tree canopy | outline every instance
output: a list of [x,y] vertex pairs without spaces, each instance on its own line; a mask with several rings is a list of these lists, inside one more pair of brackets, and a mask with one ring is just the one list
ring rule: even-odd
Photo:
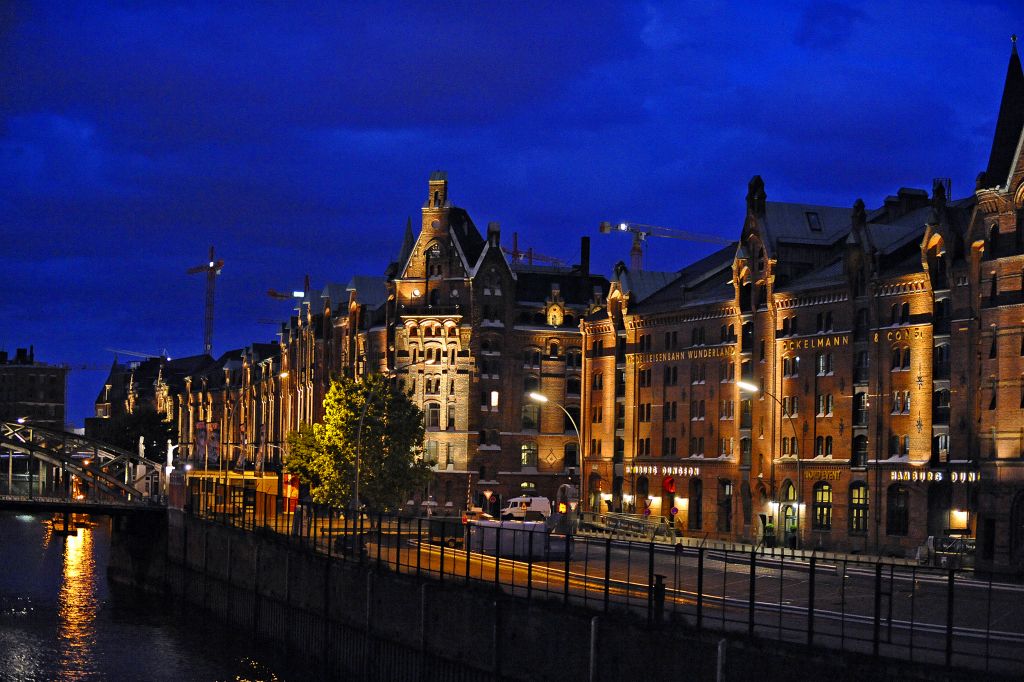
[[411,492],[425,486],[430,474],[430,466],[422,461],[423,413],[404,393],[394,390],[390,379],[376,373],[358,381],[343,379],[334,381],[324,401],[325,411],[324,421],[288,434],[288,452],[284,468],[309,485],[311,497],[315,502],[347,507],[353,496],[360,416],[365,409],[359,450],[360,500],[370,508],[383,511],[397,509]]

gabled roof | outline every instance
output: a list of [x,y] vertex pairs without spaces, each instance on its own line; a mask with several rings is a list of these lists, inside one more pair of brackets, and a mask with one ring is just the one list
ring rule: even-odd
[[850,208],[784,202],[766,202],[763,223],[765,237],[773,247],[782,242],[811,245],[830,246],[846,235],[850,225]]
[[1024,129],[1024,74],[1014,40],[1009,61],[1000,108],[985,176],[985,184],[989,186],[1001,186],[1008,181]]
[[605,277],[597,275],[581,276],[578,271],[572,269],[546,268],[535,266],[529,269],[517,269],[517,277],[515,292],[517,302],[532,303],[540,303],[546,301],[551,296],[553,284],[558,284],[559,296],[567,305],[585,305],[593,302],[595,286],[599,289],[602,295],[607,291],[608,281]]
[[478,262],[486,242],[465,210],[458,207],[451,207],[448,218],[449,233],[466,259],[465,265],[467,273],[471,271]]
[[372,276],[356,275],[350,281],[346,287],[346,292],[355,291],[357,300],[365,305],[370,309],[377,309],[387,301],[387,288],[385,278]]

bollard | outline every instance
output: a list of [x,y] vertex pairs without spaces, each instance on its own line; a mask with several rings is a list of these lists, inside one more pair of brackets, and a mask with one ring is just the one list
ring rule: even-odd
[[655,574],[655,578],[653,594],[653,625],[658,628],[664,623],[665,592],[666,594],[665,576],[661,574]]

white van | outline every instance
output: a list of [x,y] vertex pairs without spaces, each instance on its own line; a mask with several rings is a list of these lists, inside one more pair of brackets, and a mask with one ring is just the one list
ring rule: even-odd
[[523,496],[509,499],[506,507],[501,510],[500,516],[501,520],[530,521],[546,521],[551,515],[551,503],[547,498],[535,496]]

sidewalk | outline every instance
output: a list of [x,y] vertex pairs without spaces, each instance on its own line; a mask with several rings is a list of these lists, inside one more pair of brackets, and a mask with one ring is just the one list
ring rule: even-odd
[[670,530],[668,534],[649,531],[645,533],[611,529],[602,531],[581,529],[577,534],[582,537],[596,539],[610,538],[614,541],[625,541],[649,543],[669,547],[680,545],[687,548],[698,549],[702,547],[706,550],[749,555],[753,550],[761,558],[798,561],[809,561],[812,556],[816,559],[830,562],[870,564],[879,563],[906,567],[921,566],[916,559],[884,556],[862,553],[857,554],[811,549],[793,549],[782,547],[769,548],[762,545],[754,545],[747,543],[682,536]]

